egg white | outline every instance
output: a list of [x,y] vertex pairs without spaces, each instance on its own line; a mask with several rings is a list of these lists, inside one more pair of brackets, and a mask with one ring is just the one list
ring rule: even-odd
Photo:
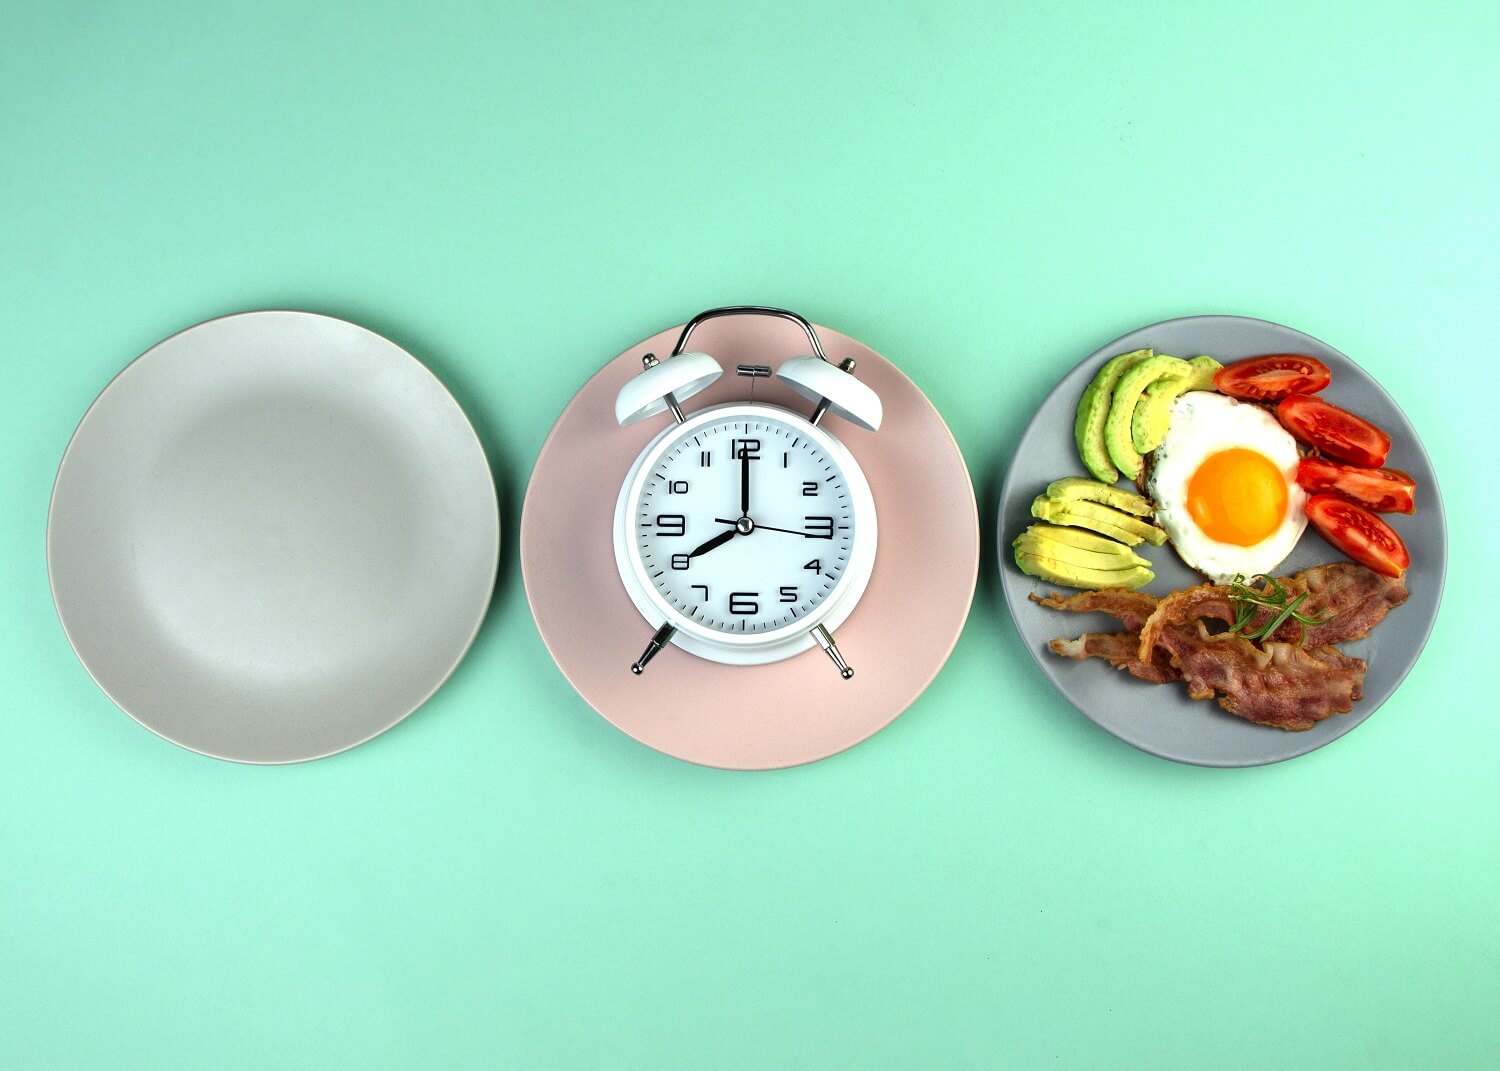
[[[1299,456],[1295,440],[1267,410],[1209,391],[1189,391],[1174,400],[1168,432],[1154,454],[1147,490],[1156,504],[1155,518],[1184,562],[1218,582],[1228,582],[1237,574],[1271,573],[1290,553],[1306,528],[1306,492],[1295,482]],[[1275,532],[1249,547],[1212,540],[1195,522],[1187,506],[1187,484],[1204,460],[1217,452],[1239,447],[1261,453],[1281,472],[1287,487],[1287,509]]]

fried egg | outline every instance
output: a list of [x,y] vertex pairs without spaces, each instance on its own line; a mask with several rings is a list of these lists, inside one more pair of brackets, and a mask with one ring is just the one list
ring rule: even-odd
[[1168,432],[1155,452],[1147,489],[1156,504],[1155,517],[1184,562],[1218,582],[1226,582],[1238,574],[1270,573],[1288,556],[1306,527],[1305,492],[1295,481],[1299,458],[1296,442],[1269,411],[1209,391],[1189,391],[1173,402]]

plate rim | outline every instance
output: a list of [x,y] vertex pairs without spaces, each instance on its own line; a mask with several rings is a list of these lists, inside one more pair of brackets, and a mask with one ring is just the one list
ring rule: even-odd
[[[1449,557],[1446,513],[1436,468],[1412,421],[1384,385],[1342,350],[1300,329],[1268,319],[1231,313],[1198,313],[1168,318],[1134,328],[1101,345],[1065,370],[1038,405],[1018,437],[1010,456],[996,507],[995,550],[1000,587],[1016,637],[1050,687],[1089,722],[1116,739],[1144,753],[1181,764],[1216,769],[1241,769],[1272,765],[1305,756],[1341,740],[1373,716],[1400,687],[1420,659],[1435,627],[1445,591]],[[1274,758],[1243,760],[1212,760],[1171,753],[1166,748],[1150,745],[1098,720],[1063,691],[1052,678],[1039,651],[1022,634],[1008,576],[1013,563],[1009,559],[1004,521],[1007,503],[1011,502],[1019,447],[1041,423],[1043,411],[1062,390],[1067,376],[1132,336],[1171,326],[1191,324],[1202,321],[1236,321],[1275,328],[1301,337],[1339,354],[1355,366],[1412,430],[1412,440],[1432,475],[1429,510],[1436,510],[1440,535],[1438,580],[1432,615],[1423,622],[1419,639],[1413,646],[1411,657],[1396,678],[1387,696],[1338,734],[1295,753]]]
[[[212,759],[248,766],[297,765],[339,755],[383,735],[421,708],[445,685],[468,655],[491,610],[498,575],[501,539],[498,494],[491,462],[471,418],[445,383],[424,363],[402,345],[369,328],[342,317],[304,309],[268,307],[221,314],[193,323],[159,339],[122,366],[101,388],[79,418],[59,458],[50,492],[44,536],[45,565],[54,615],[75,658],[102,693],[131,720],[154,735],[185,750]],[[246,320],[268,315],[335,322],[374,337],[394,349],[420,369],[453,404],[462,416],[464,427],[480,457],[488,489],[493,521],[488,576],[484,586],[488,593],[454,658],[431,687],[415,703],[372,732],[335,747],[291,758],[251,758],[217,753],[181,739],[153,725],[119,698],[100,678],[81,651],[58,598],[53,547],[53,533],[56,520],[57,492],[84,428],[119,381],[159,349],[182,336],[211,325],[234,320]]]

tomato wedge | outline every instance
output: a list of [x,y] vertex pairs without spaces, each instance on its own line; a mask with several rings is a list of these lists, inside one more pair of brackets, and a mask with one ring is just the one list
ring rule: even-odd
[[1386,433],[1365,419],[1320,399],[1298,394],[1282,399],[1276,410],[1280,422],[1299,440],[1334,458],[1361,466],[1377,468],[1383,465],[1388,455],[1391,441]]
[[1408,473],[1388,468],[1369,468],[1346,465],[1318,457],[1305,457],[1300,460],[1296,478],[1298,484],[1311,493],[1337,493],[1372,511],[1410,514],[1414,512],[1415,481]]
[[1214,376],[1214,386],[1220,392],[1238,398],[1252,400],[1275,400],[1294,394],[1313,394],[1327,387],[1331,380],[1331,371],[1316,358],[1300,354],[1282,353],[1248,358],[1231,363],[1218,370]]
[[1307,499],[1305,514],[1324,538],[1337,549],[1356,562],[1386,576],[1400,577],[1410,564],[1409,552],[1400,537],[1384,520],[1360,506],[1335,494],[1316,494]]

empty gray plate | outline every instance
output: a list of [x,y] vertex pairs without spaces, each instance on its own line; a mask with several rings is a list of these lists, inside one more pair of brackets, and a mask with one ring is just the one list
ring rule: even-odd
[[[1044,674],[1077,709],[1116,737],[1152,754],[1182,762],[1211,766],[1252,766],[1284,760],[1312,751],[1358,726],[1390,696],[1415,663],[1436,619],[1446,568],[1446,530],[1438,484],[1419,438],[1392,398],[1348,357],[1310,336],[1281,325],[1244,317],[1215,315],[1180,318],[1141,328],[1104,346],[1065,376],[1042,404],[1020,440],[1002,490],[998,526],[1001,584],[1020,636]],[[1102,363],[1114,355],[1145,347],[1185,357],[1208,353],[1224,362],[1265,353],[1298,352],[1317,357],[1331,369],[1333,380],[1322,396],[1375,422],[1392,436],[1389,466],[1407,471],[1417,482],[1417,509],[1413,516],[1385,515],[1407,544],[1413,561],[1406,577],[1411,596],[1362,641],[1341,645],[1345,652],[1369,661],[1363,697],[1349,714],[1331,716],[1305,732],[1296,733],[1252,724],[1222,711],[1214,701],[1192,702],[1181,685],[1151,685],[1114,670],[1101,660],[1073,661],[1052,654],[1046,645],[1051,638],[1120,628],[1105,615],[1080,615],[1046,609],[1029,601],[1028,594],[1059,590],[1019,572],[1009,544],[1031,521],[1030,502],[1050,481],[1066,475],[1086,475],[1073,443],[1073,425],[1078,399]],[[1156,579],[1145,590],[1159,596],[1204,581],[1167,547],[1135,547],[1152,561]],[[1309,527],[1292,553],[1276,572],[1280,575],[1344,558]]]
[[423,365],[387,339],[339,319],[299,312],[269,311],[227,316],[187,329],[150,349],[116,376],[85,414],[62,459],[53,493],[47,535],[49,573],[58,616],[80,660],[109,698],[151,731],[199,753],[249,763],[292,763],[340,752],[385,731],[421,704],[442,684],[466,652],[485,614],[495,580],[499,533],[495,488],[483,449],[458,403]]

